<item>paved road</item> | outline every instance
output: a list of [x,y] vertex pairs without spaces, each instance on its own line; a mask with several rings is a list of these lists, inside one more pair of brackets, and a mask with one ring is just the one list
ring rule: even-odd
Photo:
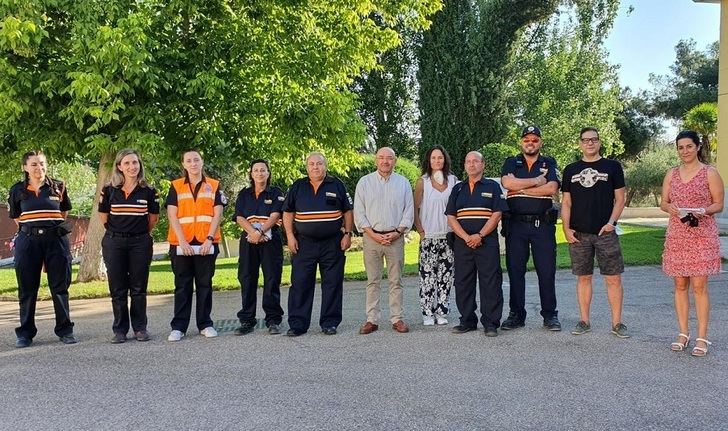
[[[374,430],[671,429],[728,429],[728,298],[726,273],[712,279],[712,350],[707,358],[697,359],[686,353],[672,353],[668,347],[675,333],[670,281],[655,267],[628,268],[626,279],[625,320],[634,336],[626,341],[610,336],[608,312],[603,284],[595,287],[591,334],[575,337],[567,331],[552,334],[542,329],[534,274],[529,274],[527,328],[486,339],[481,331],[456,336],[446,327],[424,328],[418,316],[416,279],[406,279],[406,318],[413,332],[398,335],[386,325],[368,337],[356,334],[363,317],[364,291],[362,283],[346,283],[344,321],[337,336],[324,336],[316,328],[300,338],[267,335],[262,329],[240,338],[232,335],[239,297],[235,292],[215,293],[213,316],[222,333],[216,340],[193,335],[174,345],[165,341],[172,307],[171,295],[150,298],[149,315],[153,341],[109,345],[111,311],[107,300],[83,300],[71,302],[79,345],[63,346],[52,335],[51,303],[41,304],[40,332],[30,349],[13,349],[16,303],[0,303],[0,429],[359,429]],[[557,273],[561,318],[566,330],[577,321],[573,278],[566,270]],[[318,317],[318,294],[314,314]]]

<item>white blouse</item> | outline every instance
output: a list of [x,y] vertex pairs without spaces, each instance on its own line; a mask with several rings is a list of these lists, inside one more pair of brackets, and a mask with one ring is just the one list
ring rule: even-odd
[[430,177],[427,174],[422,176],[424,188],[423,198],[419,212],[420,218],[422,226],[425,232],[425,238],[436,239],[440,239],[445,238],[446,234],[452,230],[447,223],[447,217],[445,213],[448,201],[452,190],[455,184],[459,182],[455,175],[450,174],[447,179],[447,188],[441,192],[433,187]]

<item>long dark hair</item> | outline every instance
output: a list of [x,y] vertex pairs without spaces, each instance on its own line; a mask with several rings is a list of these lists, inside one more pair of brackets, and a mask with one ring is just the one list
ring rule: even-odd
[[432,175],[432,168],[430,164],[430,159],[432,154],[434,150],[439,150],[443,155],[445,160],[443,166],[442,172],[444,177],[447,178],[450,174],[451,161],[450,157],[448,153],[443,146],[439,145],[435,145],[428,150],[425,154],[422,161],[422,174],[428,176],[428,177]]
[[270,186],[270,181],[272,174],[269,163],[266,159],[255,159],[250,162],[248,173],[248,177],[250,181],[250,185],[253,189],[255,187],[255,183],[252,177],[252,170],[255,164],[260,163],[264,163],[269,173],[269,175],[266,181],[266,186]]
[[[51,190],[51,194],[60,198],[63,194],[63,187],[61,182],[52,180],[46,173],[44,183],[49,185]],[[24,167],[28,162],[31,157],[42,157],[46,158],[45,154],[40,150],[32,150],[23,154],[22,159],[22,163]],[[22,193],[24,198],[26,197],[26,193],[30,180],[28,172],[24,170],[24,185]]]
[[698,149],[697,154],[698,160],[702,163],[707,164],[707,157],[705,156],[706,146],[702,144],[699,136],[697,132],[690,130],[684,130],[679,133],[675,139],[676,148],[678,140],[683,139],[688,139],[692,140]]

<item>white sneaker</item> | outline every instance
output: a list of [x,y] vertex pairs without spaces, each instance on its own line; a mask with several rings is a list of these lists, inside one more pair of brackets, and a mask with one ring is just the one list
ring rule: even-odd
[[437,325],[447,325],[448,323],[448,322],[447,318],[443,315],[437,315],[436,317],[436,321]]
[[178,330],[172,330],[169,335],[167,339],[167,341],[172,342],[176,342],[181,340],[185,335],[186,334]]
[[215,327],[209,326],[211,327],[207,327],[200,331],[200,334],[206,337],[207,338],[213,338],[218,336],[218,332],[213,328]]
[[435,325],[435,318],[432,316],[423,316],[423,325],[426,326],[431,326]]

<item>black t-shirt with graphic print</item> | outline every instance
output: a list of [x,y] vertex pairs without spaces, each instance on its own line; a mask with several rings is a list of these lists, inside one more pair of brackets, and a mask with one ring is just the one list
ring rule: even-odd
[[586,162],[581,160],[566,166],[563,173],[562,192],[569,192],[571,196],[571,207],[570,228],[578,232],[597,234],[604,225],[608,223],[614,206],[615,190],[625,187],[623,168],[619,162],[601,157],[598,161]]

